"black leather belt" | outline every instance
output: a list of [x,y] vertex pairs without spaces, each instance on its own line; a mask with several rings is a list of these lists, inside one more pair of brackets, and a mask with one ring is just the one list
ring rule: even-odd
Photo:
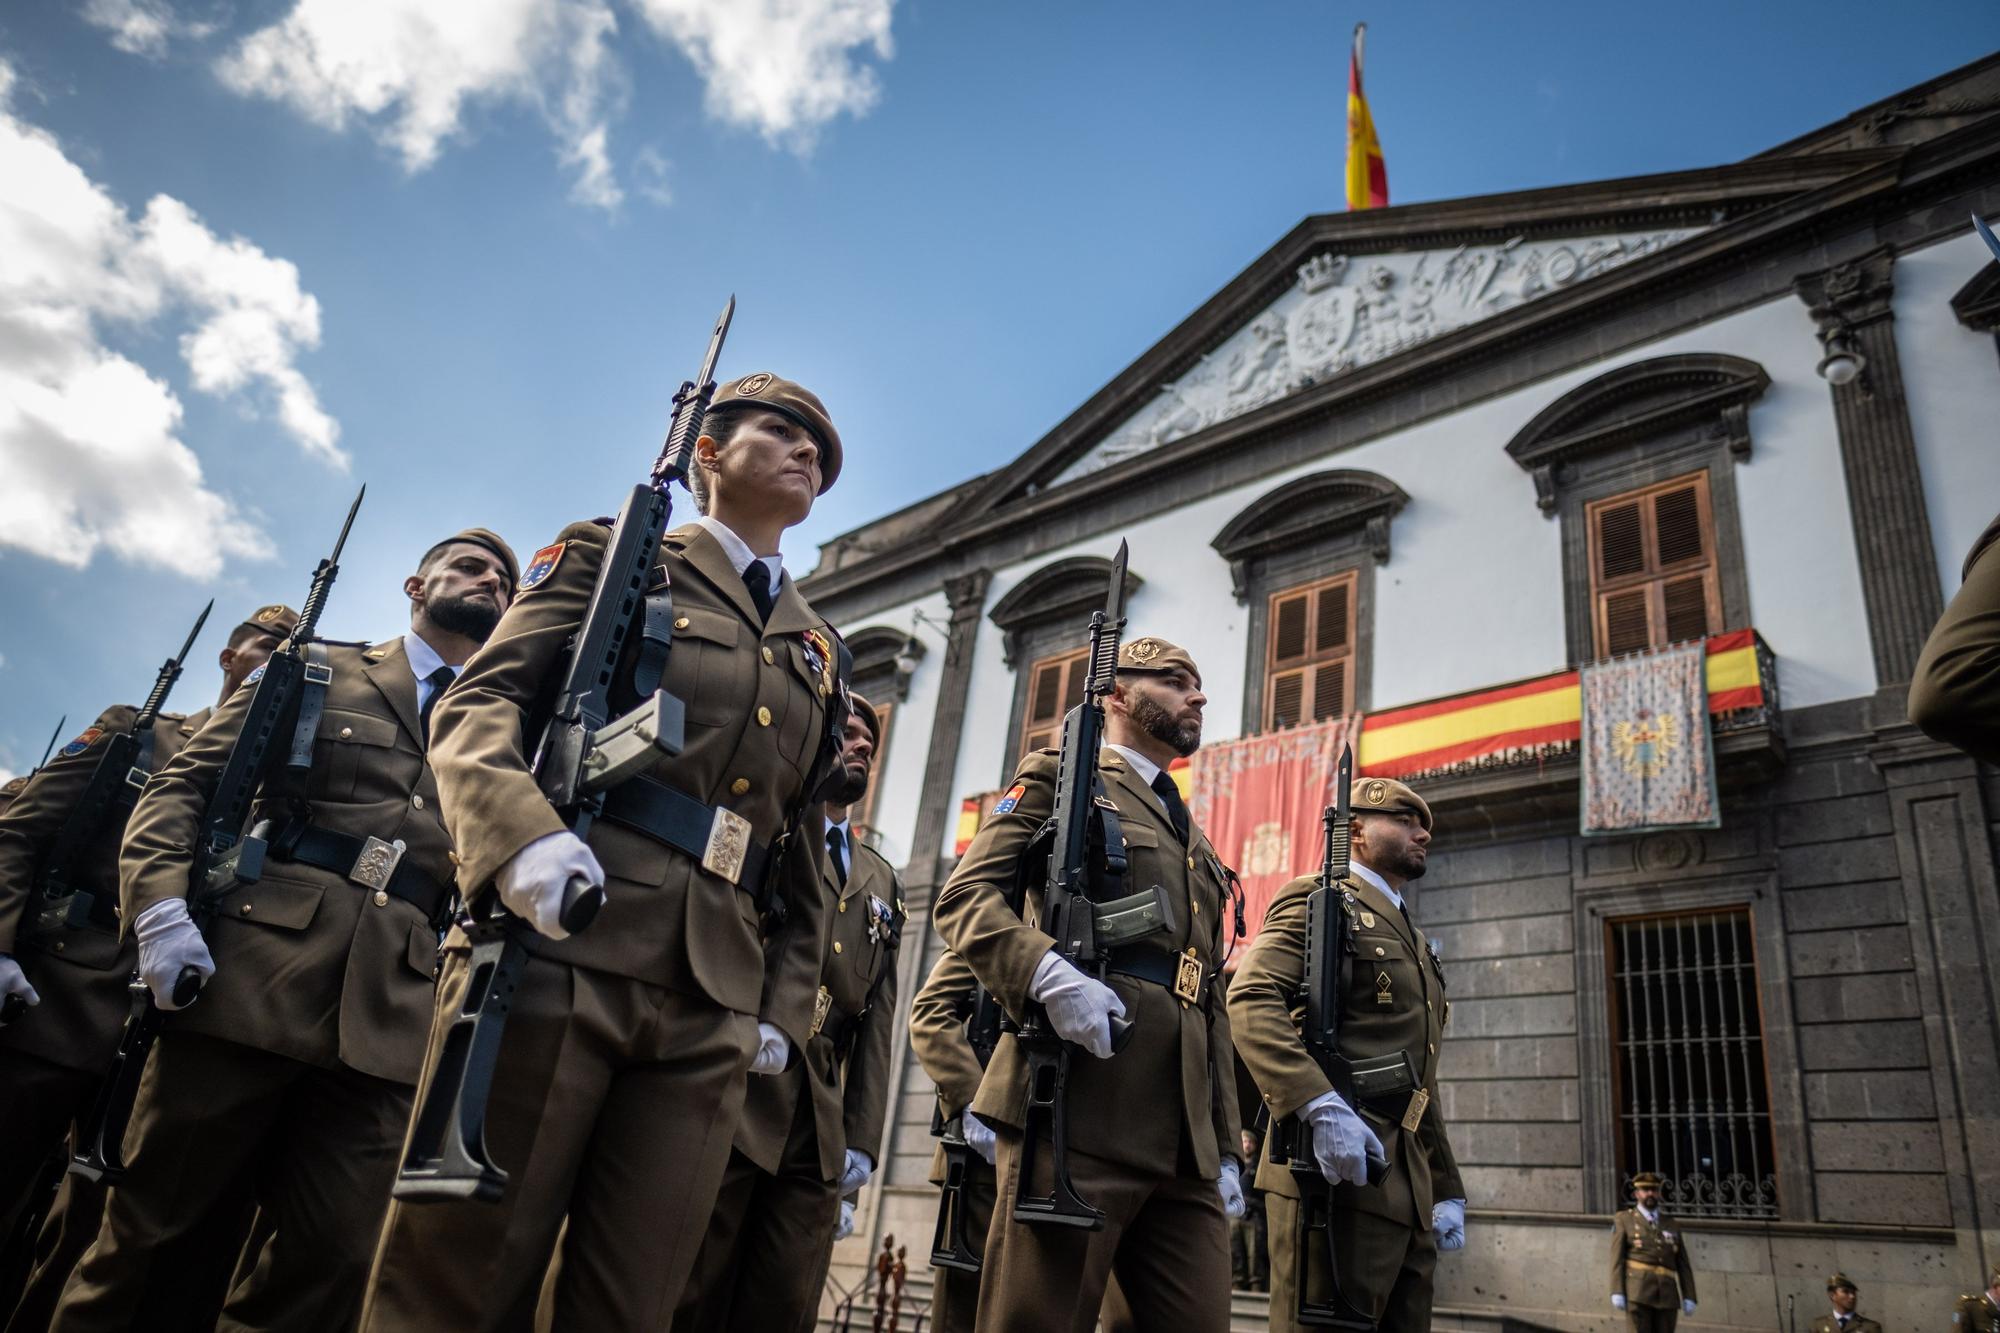
[[363,858],[378,855],[377,849],[391,846],[377,841],[308,825],[294,836],[274,838],[270,846],[274,858],[309,865],[338,874],[363,888],[375,888],[415,905],[433,923],[441,922],[450,900],[450,886],[436,880],[400,855],[385,879],[370,878]]
[[[601,816],[658,841],[705,865],[719,826],[717,809],[652,779],[638,776],[619,785],[606,794]],[[734,885],[755,896],[762,894],[770,855],[767,845],[747,836],[742,841],[741,864],[733,878]],[[741,819],[731,812],[723,811],[725,818]]]
[[1189,955],[1146,945],[1129,945],[1111,953],[1107,961],[1109,971],[1161,986],[1191,1006],[1205,1004],[1214,974]]

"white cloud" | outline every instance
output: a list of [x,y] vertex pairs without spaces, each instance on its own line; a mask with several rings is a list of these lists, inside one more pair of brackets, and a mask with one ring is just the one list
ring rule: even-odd
[[770,142],[809,150],[820,127],[842,113],[864,115],[880,96],[876,70],[858,61],[857,47],[887,61],[893,54],[890,28],[893,0],[632,0],[649,24],[683,49],[705,81],[707,109],[726,123],[755,130]]
[[656,148],[648,145],[641,147],[635,155],[633,172],[635,179],[635,187],[641,196],[662,207],[670,206],[674,198],[668,178],[669,163]]
[[107,31],[114,46],[129,53],[154,58],[165,56],[170,39],[177,37],[199,38],[213,32],[215,24],[185,20],[177,16],[165,0],[85,0],[79,13],[87,22]]
[[[572,175],[571,198],[610,211],[625,198],[613,164],[611,126],[624,108],[624,74],[611,49],[620,27],[608,0],[297,0],[284,17],[240,40],[216,65],[224,84],[237,92],[287,104],[309,119],[339,132],[360,123],[413,173],[432,164],[452,139],[465,135],[468,109],[478,104],[520,104],[537,110],[558,140],[558,157]],[[892,0],[628,0],[648,26],[683,52],[703,80],[707,109],[725,123],[754,130],[772,143],[808,151],[823,124],[842,114],[864,115],[879,99],[879,78],[865,56],[889,59]],[[643,148],[633,161],[642,192],[657,202],[665,186],[655,152]],[[90,0],[108,7],[164,9],[164,0]]]
[[240,238],[218,238],[182,201],[156,195],[137,221],[67,156],[52,135],[17,118],[11,105],[12,69],[0,65],[0,283],[0,543],[80,569],[102,548],[133,562],[160,565],[200,579],[215,576],[229,559],[269,556],[271,544],[252,519],[207,484],[200,461],[178,436],[184,409],[172,387],[103,341],[107,333],[140,333],[180,327],[179,349],[196,390],[273,406],[280,426],[305,453],[344,468],[338,428],[295,363],[320,338],[318,302],[301,288],[295,267]]

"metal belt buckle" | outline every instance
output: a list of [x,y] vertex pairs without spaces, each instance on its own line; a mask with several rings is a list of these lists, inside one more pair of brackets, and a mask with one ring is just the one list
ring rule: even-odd
[[808,1034],[809,1039],[819,1035],[830,1012],[832,1001],[831,993],[825,986],[821,986],[816,993],[813,1017]]
[[395,872],[406,849],[404,842],[400,839],[390,844],[372,836],[365,839],[363,847],[347,877],[353,882],[370,889],[385,890]]
[[739,883],[742,868],[749,848],[751,827],[748,821],[732,811],[717,806],[702,859],[703,868],[735,885]]
[[1430,1101],[1430,1095],[1426,1089],[1418,1089],[1413,1093],[1400,1123],[1402,1129],[1413,1132],[1417,1130]]
[[308,662],[304,668],[303,677],[305,681],[319,685],[329,685],[334,677],[329,664]]
[[1201,964],[1195,955],[1195,949],[1191,946],[1178,958],[1173,991],[1185,1006],[1194,1004],[1199,998],[1203,972]]

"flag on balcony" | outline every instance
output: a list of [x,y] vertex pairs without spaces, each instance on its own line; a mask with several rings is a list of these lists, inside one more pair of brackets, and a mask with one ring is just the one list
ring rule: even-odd
[[1389,202],[1385,162],[1363,89],[1362,58],[1365,24],[1357,24],[1354,31],[1350,62],[1350,77],[1348,94],[1346,184],[1349,210],[1386,207]]
[[1191,813],[1222,859],[1239,873],[1245,895],[1246,934],[1231,955],[1232,964],[1256,933],[1275,892],[1292,879],[1319,870],[1322,853],[1322,811],[1333,799],[1332,788],[1340,749],[1360,735],[1358,715],[1202,746],[1190,763]]
[[1584,835],[1626,833],[1673,827],[1717,827],[1720,822],[1709,714],[1706,645],[1696,643],[1580,667],[1582,751],[1581,830]]

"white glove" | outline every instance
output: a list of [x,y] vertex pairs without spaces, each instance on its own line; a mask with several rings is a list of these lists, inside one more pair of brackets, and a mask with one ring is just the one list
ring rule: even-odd
[[782,1072],[787,1066],[791,1049],[789,1038],[773,1024],[758,1022],[759,1048],[748,1071],[752,1074],[767,1075]]
[[1455,1251],[1464,1248],[1466,1237],[1464,1223],[1465,1201],[1457,1199],[1437,1201],[1434,1205],[1432,1222],[1437,1248],[1441,1251]]
[[845,1167],[839,1183],[838,1192],[843,1195],[851,1195],[866,1185],[872,1174],[873,1162],[869,1154],[850,1148],[845,1152]]
[[1086,975],[1052,950],[1039,963],[1030,986],[1030,997],[1045,1006],[1051,1025],[1062,1038],[1076,1044],[1100,1059],[1112,1055],[1111,1016],[1124,1017],[1127,1011],[1121,998],[1109,987]]
[[193,967],[205,981],[215,973],[215,963],[198,929],[191,921],[185,899],[170,898],[148,908],[135,919],[134,930],[138,945],[138,969],[160,1010],[178,1009],[172,998],[175,985],[185,968]]
[[27,1005],[31,1007],[39,1003],[39,994],[28,981],[22,968],[11,955],[0,953],[0,1001],[17,995],[24,998]]
[[573,833],[567,830],[547,834],[523,847],[501,867],[494,881],[504,907],[529,923],[536,932],[552,940],[564,940],[570,933],[560,925],[567,887],[572,877],[581,876],[593,887],[602,888],[606,874],[589,847]]
[[1624,1294],[1620,1293],[1611,1295],[1611,1302],[1614,1309],[1621,1311],[1627,1310],[1627,1299]]
[[1224,1158],[1221,1163],[1221,1170],[1216,1182],[1227,1219],[1234,1220],[1242,1218],[1246,1211],[1245,1199],[1240,1180],[1240,1165],[1232,1158]]
[[853,1233],[855,1220],[855,1202],[842,1198],[839,1207],[839,1215],[833,1238],[836,1242],[847,1238]]
[[1696,1307],[1696,1302],[1692,1299],[1684,1299],[1682,1302],[1682,1310],[1684,1315],[1691,1316],[1695,1313]]
[[1379,1138],[1335,1092],[1329,1091],[1311,1101],[1298,1114],[1311,1126],[1314,1152],[1322,1174],[1331,1183],[1367,1184],[1366,1162],[1371,1146],[1375,1157],[1386,1156]]
[[991,1166],[995,1165],[997,1149],[995,1131],[976,1115],[967,1110],[962,1116],[962,1134],[968,1145]]

